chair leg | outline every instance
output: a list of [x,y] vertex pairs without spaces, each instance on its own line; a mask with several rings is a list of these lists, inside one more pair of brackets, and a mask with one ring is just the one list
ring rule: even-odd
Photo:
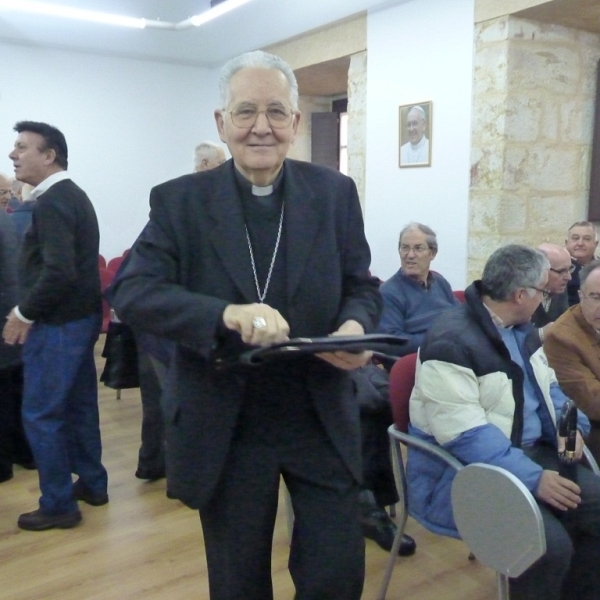
[[509,600],[509,577],[500,573],[497,573],[498,595],[498,600]]
[[404,517],[401,524],[398,527],[396,532],[384,575],[377,598],[377,600],[385,600],[386,594],[388,589],[395,563],[398,557],[398,553],[404,532],[407,518]]
[[117,389],[116,392],[116,399],[119,400],[121,399],[121,389]]

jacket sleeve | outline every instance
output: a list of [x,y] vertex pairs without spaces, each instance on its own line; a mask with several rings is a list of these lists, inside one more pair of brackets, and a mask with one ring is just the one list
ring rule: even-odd
[[165,202],[170,199],[162,197],[161,191],[156,188],[151,192],[151,207],[150,220],[128,254],[127,264],[123,265],[112,286],[112,302],[117,314],[121,320],[131,326],[134,330],[153,334],[173,340],[207,357],[215,348],[217,336],[221,330],[222,314],[228,301],[187,290],[180,280],[177,240]]
[[[480,387],[478,379],[472,370],[460,364],[438,360],[427,360],[422,364],[418,383],[422,401],[431,433],[439,444],[464,463],[482,462],[504,468],[515,475],[533,492],[537,487],[542,468],[526,456],[521,449],[512,446],[510,439],[495,425],[489,423],[480,399]],[[455,347],[453,354],[460,354],[460,349]]]
[[371,255],[364,231],[364,224],[356,187],[353,181],[349,178],[345,178],[348,188],[344,193],[347,204],[347,213],[344,224],[340,229],[340,236],[338,240],[338,245],[342,250],[342,298],[336,323],[338,328],[345,322],[349,320],[355,320],[362,325],[366,334],[374,332],[379,322],[382,309],[382,303],[378,280],[369,274]]
[[554,370],[561,387],[567,396],[573,399],[577,405],[591,420],[600,420],[600,381],[588,365],[583,354],[581,345],[575,343],[555,328],[550,331],[544,344],[544,350],[550,365]]

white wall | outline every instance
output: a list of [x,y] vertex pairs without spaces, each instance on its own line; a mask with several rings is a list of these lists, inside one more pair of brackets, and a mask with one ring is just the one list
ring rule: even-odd
[[101,235],[100,249],[107,259],[120,254],[131,245],[147,221],[149,191],[153,185],[191,171],[193,167],[193,149],[198,142],[208,139],[219,141],[212,113],[218,105],[217,71],[153,62],[107,57],[0,43],[3,69],[0,85],[0,171],[12,176],[12,164],[7,157],[16,136],[12,129],[18,120],[45,121],[58,127],[65,134],[69,148],[69,171],[74,181],[86,191],[94,205],[99,219]]
[[[368,59],[367,102],[366,228],[373,255],[372,272],[384,280],[399,268],[397,249],[398,233],[405,224],[411,221],[423,222],[433,228],[438,235],[439,253],[432,266],[449,280],[454,289],[464,289],[466,280],[473,48],[474,0],[405,0],[391,8],[369,11],[367,30]],[[398,165],[399,130],[399,105],[433,101],[432,166],[400,169]]]

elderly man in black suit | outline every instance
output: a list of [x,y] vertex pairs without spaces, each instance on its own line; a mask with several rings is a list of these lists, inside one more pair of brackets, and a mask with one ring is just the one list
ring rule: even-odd
[[131,251],[132,257],[115,284],[115,309],[130,326],[172,339],[177,343],[166,384],[167,440],[167,473],[170,495],[199,510],[205,539],[211,600],[268,600],[273,597],[270,564],[273,530],[281,475],[292,497],[295,519],[289,566],[299,600],[359,600],[364,579],[364,542],[361,531],[358,499],[361,471],[358,409],[348,371],[367,362],[369,354],[330,353],[306,358],[275,361],[257,368],[227,367],[232,358],[251,346],[266,346],[295,337],[361,334],[374,331],[382,307],[376,281],[368,275],[370,259],[356,188],[352,180],[327,168],[285,159],[299,122],[297,83],[290,66],[277,57],[258,51],[235,58],[224,66],[220,79],[221,108],[215,111],[217,127],[233,158],[219,167],[167,182],[152,190],[150,220]]

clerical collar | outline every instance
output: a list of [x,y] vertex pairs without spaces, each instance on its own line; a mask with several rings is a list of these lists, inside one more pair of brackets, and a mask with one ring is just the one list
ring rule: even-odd
[[236,180],[242,191],[248,192],[254,196],[259,198],[272,195],[276,191],[277,191],[281,183],[283,175],[283,167],[279,172],[276,178],[272,184],[267,186],[259,186],[252,184],[236,167],[234,170]]

